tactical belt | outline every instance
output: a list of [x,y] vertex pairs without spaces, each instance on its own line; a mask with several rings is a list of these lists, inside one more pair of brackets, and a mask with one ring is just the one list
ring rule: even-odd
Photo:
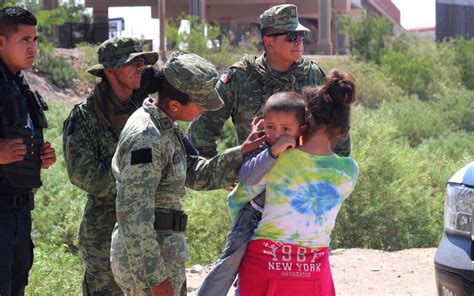
[[187,215],[182,211],[176,211],[172,213],[155,212],[155,217],[154,228],[157,230],[172,230],[181,232],[185,232],[186,228],[187,220]]
[[28,192],[30,193],[18,194],[13,194],[9,195],[5,194],[0,194],[0,208],[21,208],[25,206],[25,205],[29,205],[30,210],[34,210],[34,196],[33,192]]

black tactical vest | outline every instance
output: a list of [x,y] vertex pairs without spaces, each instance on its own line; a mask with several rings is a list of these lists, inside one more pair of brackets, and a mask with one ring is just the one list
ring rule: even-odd
[[[47,128],[47,122],[43,110],[47,110],[47,106],[37,92],[33,92],[25,81],[19,85],[13,80],[8,78],[4,68],[0,64],[0,138],[6,139],[17,138],[22,138],[27,148],[27,153],[24,160],[4,165],[0,165],[0,188],[5,186],[11,188],[28,189],[37,188],[42,185],[40,178],[41,161],[40,156],[41,148],[44,142],[43,135],[43,128]],[[34,126],[34,131],[28,127],[28,113]]]

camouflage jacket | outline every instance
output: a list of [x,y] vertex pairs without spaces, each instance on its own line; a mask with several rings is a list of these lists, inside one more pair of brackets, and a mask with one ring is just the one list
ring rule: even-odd
[[239,143],[243,143],[247,137],[251,129],[252,118],[258,114],[262,106],[271,95],[280,91],[292,91],[301,92],[304,87],[320,85],[325,77],[323,71],[313,62],[305,59],[293,65],[288,71],[283,73],[273,70],[266,62],[266,57],[263,55],[258,58],[254,56],[246,56],[227,70],[221,77],[216,87],[225,104],[220,110],[205,112],[191,124],[188,132],[191,140],[203,157],[211,157],[215,155],[217,146],[216,142],[220,135],[225,122],[230,116],[236,129]]
[[[228,187],[237,178],[242,159],[240,147],[232,148],[220,155],[208,160],[198,156],[188,155],[183,140],[184,132],[170,120],[168,116],[155,105],[152,99],[146,99],[142,107],[130,117],[121,134],[117,149],[112,161],[112,169],[117,181],[117,196],[116,203],[118,228],[112,248],[125,248],[127,256],[126,260],[134,281],[134,285],[142,289],[148,288],[161,282],[168,277],[163,256],[171,256],[167,260],[183,260],[184,265],[184,258],[177,259],[168,253],[162,254],[163,250],[160,246],[154,226],[155,212],[168,212],[181,209],[181,201],[185,194],[185,186],[198,190],[208,190]],[[171,231],[167,231],[172,233],[168,236],[168,245],[185,246],[184,235]],[[121,254],[124,250],[118,250]]]
[[114,205],[116,193],[115,179],[111,170],[111,161],[114,154],[121,130],[129,116],[140,107],[144,99],[157,88],[154,82],[154,76],[159,74],[153,68],[149,68],[142,74],[142,81],[146,80],[141,89],[134,92],[130,101],[121,103],[115,96],[108,83],[105,79],[97,85],[90,96],[83,102],[73,108],[63,125],[63,149],[66,169],[71,183],[86,191],[90,198],[99,198],[107,205]]

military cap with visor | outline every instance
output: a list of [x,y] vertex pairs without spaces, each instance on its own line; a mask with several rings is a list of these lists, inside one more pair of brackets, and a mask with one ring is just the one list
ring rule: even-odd
[[104,69],[109,68],[120,68],[134,59],[138,57],[142,57],[146,65],[152,65],[156,63],[159,56],[157,52],[144,52],[142,47],[138,39],[131,37],[114,37],[103,42],[97,49],[98,59],[99,64],[97,64],[88,69],[87,72],[95,76],[104,77]]
[[260,28],[262,32],[266,32],[265,35],[273,33],[282,32],[307,32],[310,30],[300,23],[299,23],[297,7],[292,4],[285,4],[272,7],[263,12],[260,16]]
[[163,74],[167,81],[176,89],[186,94],[199,106],[207,110],[219,110],[224,104],[215,87],[218,80],[218,75],[215,66],[205,59],[195,54],[184,51],[176,51],[172,55],[163,67]]

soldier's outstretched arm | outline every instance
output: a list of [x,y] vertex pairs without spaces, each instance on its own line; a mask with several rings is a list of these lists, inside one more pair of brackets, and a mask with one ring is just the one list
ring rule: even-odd
[[80,188],[91,194],[99,197],[106,196],[115,196],[115,179],[112,173],[110,159],[106,160],[98,159],[96,145],[93,141],[100,135],[94,135],[91,127],[86,126],[87,124],[83,117],[73,111],[68,119],[64,122],[63,137],[63,145],[65,164],[70,182]]
[[188,131],[189,138],[202,157],[209,158],[214,157],[217,153],[217,141],[220,137],[225,122],[231,115],[234,102],[234,95],[232,89],[232,82],[224,83],[221,78],[217,83],[216,88],[220,96],[224,102],[224,106],[220,109],[216,111],[207,111],[202,114],[190,124]]
[[117,192],[116,203],[118,231],[128,255],[126,264],[128,265],[136,286],[144,290],[148,290],[166,280],[168,275],[163,259],[160,246],[156,238],[156,232],[154,228],[156,189],[160,182],[162,174],[163,160],[167,159],[162,153],[167,150],[163,147],[163,142],[158,140],[156,135],[146,131],[142,133],[130,133],[126,135],[122,135],[112,162],[112,168],[117,180]]
[[[191,149],[187,148],[187,163],[186,186],[196,190],[208,190],[228,188],[238,180],[239,170],[243,160],[243,157],[249,154],[257,148],[264,141],[265,137],[258,137],[258,132],[256,131],[251,133],[242,145],[228,149],[221,154],[217,155],[210,159],[206,159],[193,153]],[[185,147],[192,145],[184,134],[181,135]]]
[[220,154],[208,159],[198,156],[188,156],[187,161],[186,186],[195,190],[207,190],[222,189],[230,187],[235,182],[238,180],[239,169],[243,159],[240,145],[236,147],[230,148]]

